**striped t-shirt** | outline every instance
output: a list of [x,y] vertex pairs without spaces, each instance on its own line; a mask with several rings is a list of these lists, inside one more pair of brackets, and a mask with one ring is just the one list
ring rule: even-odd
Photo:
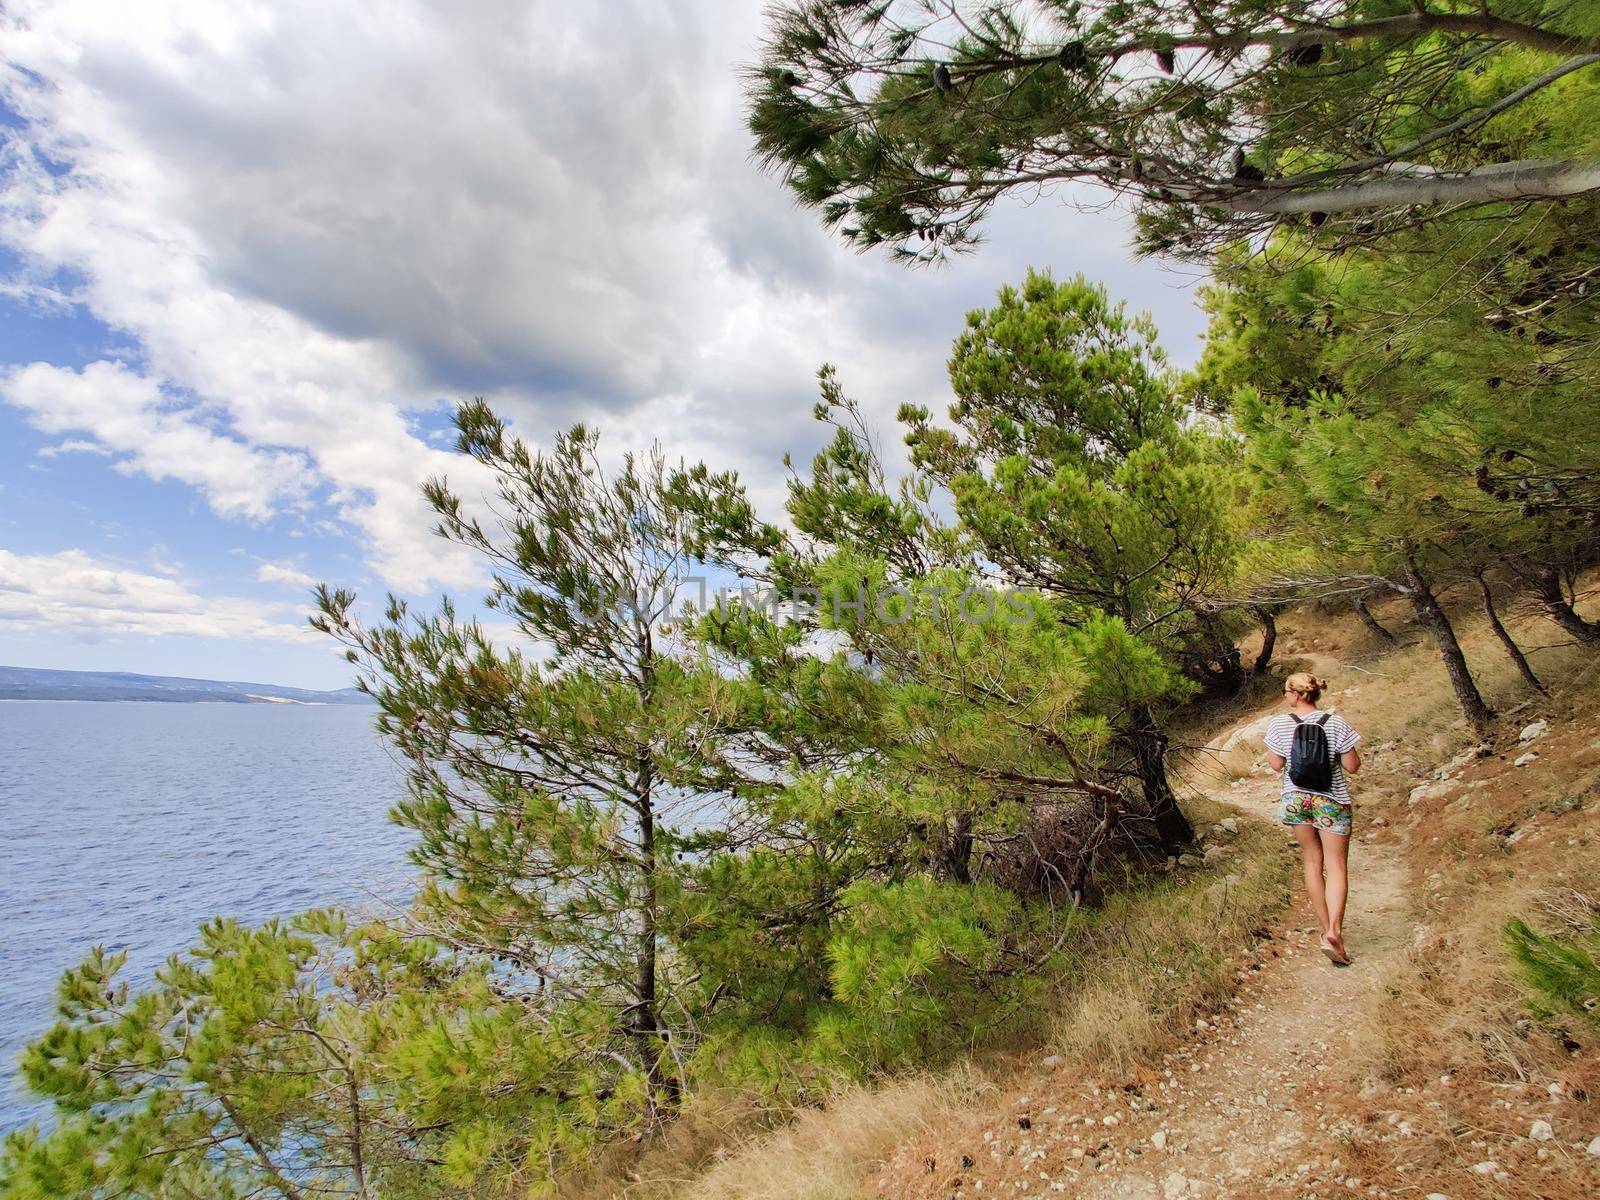
[[1296,722],[1291,714],[1275,716],[1268,726],[1264,739],[1267,749],[1284,758],[1283,792],[1308,792],[1312,794],[1328,796],[1340,804],[1349,805],[1351,801],[1340,759],[1342,754],[1354,748],[1361,737],[1342,717],[1335,714],[1320,715],[1313,713],[1302,719],[1322,722],[1333,758],[1331,786],[1327,792],[1315,792],[1292,783],[1288,771]]

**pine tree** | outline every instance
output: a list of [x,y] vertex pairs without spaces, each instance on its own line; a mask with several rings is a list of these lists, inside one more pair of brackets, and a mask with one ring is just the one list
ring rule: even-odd
[[1597,473],[1596,363],[1590,350],[1600,329],[1600,298],[1587,286],[1600,255],[1592,232],[1596,202],[1583,200],[1549,213],[1485,222],[1463,218],[1399,240],[1400,256],[1371,251],[1326,258],[1292,237],[1272,244],[1261,257],[1228,256],[1206,298],[1214,319],[1204,356],[1188,387],[1212,411],[1231,407],[1249,441],[1264,492],[1286,531],[1321,556],[1300,578],[1317,589],[1360,594],[1373,586],[1401,592],[1437,641],[1463,710],[1475,726],[1486,728],[1487,712],[1435,593],[1457,582],[1474,587],[1484,572],[1505,572],[1539,597],[1549,617],[1580,642],[1600,641],[1600,627],[1576,613],[1571,589],[1579,571],[1593,561],[1596,514],[1586,482]]
[[[745,703],[730,705],[729,722],[768,742],[783,742],[803,723],[833,752],[791,765],[788,786],[771,798],[770,826],[817,853],[763,851],[718,863],[710,888],[724,925],[708,947],[771,965],[776,948],[793,946],[790,972],[755,971],[782,984],[777,994],[742,986],[729,1004],[743,1014],[759,999],[766,1023],[795,1022],[809,1056],[829,1069],[853,1072],[918,1062],[998,1021],[1015,1019],[1024,998],[1049,985],[1049,957],[1065,934],[1042,902],[1084,902],[1104,861],[1142,844],[1107,758],[1111,731],[1102,714],[1110,695],[1164,696],[1175,686],[1172,669],[1112,617],[1068,623],[1048,597],[993,593],[979,576],[946,566],[915,577],[901,574],[885,559],[830,545],[814,557],[792,544],[795,590],[820,598],[809,621],[777,619],[757,604],[732,603],[701,621],[702,634],[725,654],[736,684],[749,687]],[[749,1020],[722,1038],[752,1056]],[[728,941],[729,907],[744,912],[745,940]],[[840,478],[826,475],[815,485],[834,494]]]
[[1218,0],[1202,7],[1176,0],[1127,0],[1087,5],[1048,2],[882,4],[795,0],[773,10],[766,44],[749,81],[749,121],[759,151],[798,196],[859,247],[887,246],[906,261],[926,261],[972,245],[984,216],[1002,197],[1089,179],[1136,202],[1142,250],[1198,256],[1291,224],[1326,246],[1373,243],[1468,205],[1569,196],[1600,188],[1600,151],[1575,115],[1593,108],[1599,86],[1600,19],[1590,5],[1505,1],[1327,6],[1310,0]]
[[[541,655],[495,644],[479,622],[459,620],[451,603],[422,618],[392,598],[384,622],[370,627],[356,619],[351,593],[324,590],[318,626],[344,642],[381,708],[379,727],[409,767],[408,795],[395,817],[420,835],[411,856],[428,874],[417,904],[452,942],[501,957],[556,991],[604,1010],[615,1032],[632,1044],[610,1048],[620,1064],[648,1075],[653,1101],[671,1103],[682,1081],[672,1016],[687,986],[668,956],[686,873],[696,858],[728,843],[715,835],[733,818],[739,776],[719,757],[714,707],[720,679],[711,665],[674,635],[672,619],[697,568],[688,516],[673,500],[660,451],[607,471],[598,460],[596,435],[580,426],[558,437],[548,453],[531,450],[479,401],[459,411],[460,447],[491,471],[499,493],[499,524],[487,526],[440,480],[426,488],[444,536],[479,554],[494,570],[486,606],[505,615]],[[724,820],[696,824],[720,808]]]
[[[914,465],[950,489],[961,527],[1006,579],[1058,597],[1070,622],[1112,615],[1134,636],[1176,659],[1197,636],[1219,640],[1208,627],[1207,600],[1230,577],[1238,549],[1220,477],[1203,433],[1184,424],[1188,414],[1147,317],[1130,317],[1099,288],[1080,278],[1058,284],[1047,274],[1030,273],[1020,288],[1004,287],[994,308],[972,312],[950,358],[953,429],[934,424],[925,408],[903,409]],[[1169,849],[1175,851],[1193,838],[1165,775],[1163,735],[1152,698],[1111,698],[1109,713],[1129,751],[1148,806]]]
[[1247,385],[1267,408],[1294,415],[1319,393],[1344,395],[1358,418],[1378,415],[1424,432],[1409,448],[1418,471],[1432,479],[1428,501],[1438,515],[1447,505],[1454,544],[1479,550],[1458,556],[1464,579],[1476,565],[1506,568],[1539,597],[1551,619],[1580,642],[1600,642],[1600,627],[1574,612],[1571,591],[1576,575],[1592,560],[1595,528],[1600,527],[1600,495],[1589,482],[1600,473],[1600,406],[1593,401],[1600,379],[1592,349],[1600,332],[1600,294],[1588,285],[1600,256],[1593,232],[1600,203],[1584,201],[1509,222],[1467,219],[1400,242],[1400,254],[1354,253],[1331,259],[1312,255],[1292,238],[1270,248],[1264,258],[1226,257],[1206,298],[1214,319],[1202,361],[1188,384],[1193,396],[1212,411],[1226,410],[1239,387]]
[[207,923],[193,949],[166,962],[150,986],[135,989],[121,978],[126,956],[97,948],[61,981],[57,1024],[26,1052],[22,1069],[32,1091],[54,1103],[55,1119],[46,1132],[32,1127],[9,1134],[0,1157],[0,1194],[11,1200],[107,1200],[115,1196],[308,1199],[326,1194],[392,1200],[466,1194],[479,1187],[499,1187],[604,1135],[636,1124],[645,1081],[610,1091],[616,1075],[594,1069],[608,1031],[574,1005],[530,1006],[483,960],[461,955],[403,929],[350,923],[336,912],[315,912],[251,929],[224,918]]
[[[1030,779],[1050,792],[1045,807],[1071,795],[1109,802],[1117,776],[1101,735],[1130,710],[1147,711],[1184,686],[1154,642],[1129,630],[1122,613],[1108,613],[1071,596],[1007,590],[1032,581],[994,573],[995,560],[967,523],[945,525],[931,475],[913,473],[892,486],[871,432],[829,368],[823,368],[817,416],[835,432],[806,475],[796,474],[788,486],[793,535],[757,520],[747,503],[701,502],[708,553],[748,577],[775,581],[785,597],[808,595],[817,606],[810,625],[855,656],[853,668],[833,659],[825,689],[836,717],[835,745],[846,754],[828,770],[858,765],[876,785],[921,798],[912,844],[929,847],[925,860],[940,877],[967,882],[973,858],[998,827],[1011,832],[1019,812],[1034,807]],[[804,694],[823,673],[792,656],[791,645],[767,623],[737,609],[707,631],[769,689],[792,699],[783,709],[808,711]],[[960,726],[995,726],[954,748],[940,744],[940,710],[930,696],[963,704]],[[1007,779],[1006,768],[1035,754],[1014,742],[1020,728],[1067,762]],[[1033,687],[1062,689],[1049,706],[1053,719],[1025,717]],[[895,599],[909,606],[894,619],[878,605]],[[904,695],[921,696],[913,718],[900,708]],[[1121,830],[1126,816],[1119,800],[1107,826]],[[1001,632],[1017,616],[1028,631]],[[1084,875],[1074,870],[1073,887],[1081,892]],[[929,596],[943,599],[924,612]]]

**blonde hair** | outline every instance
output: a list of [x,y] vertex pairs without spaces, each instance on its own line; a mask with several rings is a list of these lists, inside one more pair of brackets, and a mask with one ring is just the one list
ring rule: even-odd
[[1328,681],[1309,672],[1300,672],[1290,675],[1285,682],[1285,688],[1302,696],[1307,702],[1314,703],[1319,699],[1323,691],[1328,685]]

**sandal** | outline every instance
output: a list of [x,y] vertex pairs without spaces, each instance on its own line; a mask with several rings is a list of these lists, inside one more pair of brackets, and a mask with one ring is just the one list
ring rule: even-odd
[[1335,944],[1325,935],[1321,940],[1319,946],[1322,953],[1336,966],[1347,966],[1351,964],[1351,959],[1341,946]]

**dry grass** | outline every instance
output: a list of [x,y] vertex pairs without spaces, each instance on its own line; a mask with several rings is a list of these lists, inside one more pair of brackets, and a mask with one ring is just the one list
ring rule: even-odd
[[748,1095],[729,1094],[699,1098],[658,1139],[640,1152],[621,1148],[584,1175],[565,1179],[554,1193],[563,1200],[784,1200],[844,1200],[858,1197],[862,1165],[881,1160],[906,1141],[964,1111],[995,1090],[992,1080],[974,1063],[962,1063],[944,1071],[919,1073],[871,1085],[842,1084],[818,1107],[795,1111],[776,1129],[777,1114]]
[[[1215,870],[1197,876],[1186,874],[1148,891],[1113,898],[1095,920],[1077,950],[1079,968],[1073,985],[1061,998],[1061,1014],[1051,1028],[1050,1049],[1068,1061],[1110,1075],[1124,1074],[1170,1047],[1191,1026],[1195,1013],[1211,1010],[1233,990],[1236,957],[1252,941],[1252,932],[1272,920],[1285,904],[1294,861],[1275,832],[1253,825],[1245,826]],[[1225,812],[1212,801],[1190,800],[1187,807],[1203,827]]]
[[864,1167],[887,1157],[898,1146],[966,1110],[995,1088],[988,1078],[969,1064],[948,1072],[900,1079],[878,1087],[856,1087],[840,1092],[825,1109],[805,1112],[785,1128],[726,1157],[679,1194],[699,1200],[854,1200],[861,1195],[860,1181]]
[[629,1157],[622,1150],[581,1178],[567,1179],[557,1193],[564,1200],[746,1200],[844,1200],[856,1197],[862,1164],[880,1160],[905,1140],[939,1124],[994,1088],[977,1067],[964,1064],[944,1072],[913,1075],[874,1086],[842,1085],[820,1107],[800,1111],[776,1130],[769,1128],[775,1115],[744,1095],[702,1097],[643,1153]]
[[753,1091],[726,1088],[694,1093],[688,1097],[680,1113],[647,1140],[618,1142],[600,1154],[586,1169],[568,1174],[536,1195],[571,1200],[667,1200],[727,1154],[729,1147],[747,1143],[767,1133],[785,1116]]

